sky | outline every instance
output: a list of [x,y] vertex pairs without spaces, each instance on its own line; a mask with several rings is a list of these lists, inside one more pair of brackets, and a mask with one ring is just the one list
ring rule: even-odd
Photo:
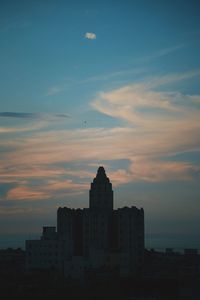
[[99,1],[7,0],[0,0],[0,236],[12,234],[25,234],[30,235],[41,232],[41,226],[56,225],[56,211],[59,206],[78,208],[88,207],[90,183],[96,175],[97,169],[102,164],[113,185],[115,209],[125,206],[143,207],[145,212],[145,236],[167,236],[182,237],[190,247],[188,237],[193,237],[194,242],[200,246],[200,86],[200,2],[193,0],[172,1],[142,0],[138,1],[104,0]]

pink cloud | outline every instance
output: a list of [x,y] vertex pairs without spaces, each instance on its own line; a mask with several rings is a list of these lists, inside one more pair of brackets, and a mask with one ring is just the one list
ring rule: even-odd
[[[122,125],[114,128],[88,128],[64,130],[65,129],[51,130],[44,127],[42,131],[32,131],[28,133],[22,128],[20,138],[16,136],[12,141],[7,139],[1,140],[0,145],[3,149],[9,148],[9,151],[2,151],[0,159],[0,183],[17,183],[17,187],[11,189],[7,195],[8,199],[44,199],[81,192],[89,189],[89,184],[95,175],[86,168],[75,169],[66,167],[67,164],[71,165],[76,164],[92,166],[98,161],[106,162],[109,171],[109,161],[127,159],[130,163],[128,168],[120,168],[114,172],[109,172],[109,176],[115,185],[124,184],[135,181],[148,181],[155,182],[173,180],[192,180],[194,175],[198,171],[198,167],[188,162],[171,162],[167,157],[184,152],[200,150],[200,111],[187,104],[190,103],[199,103],[200,96],[185,95],[175,91],[171,92],[159,91],[156,88],[169,83],[195,76],[195,72],[153,79],[147,82],[132,84],[107,92],[100,92],[91,104],[96,111],[118,119]],[[37,190],[32,187],[30,183],[32,179],[41,179],[41,183],[38,183]],[[88,179],[88,185],[82,182],[83,177]],[[74,178],[69,181],[65,178]]]
[[9,190],[6,196],[6,199],[9,200],[30,200],[45,199],[49,198],[50,194],[47,192],[36,190],[36,189],[21,185],[22,186],[18,186]]
[[18,186],[10,189],[7,193],[6,198],[8,200],[35,200],[50,199],[54,198],[57,199],[61,198],[65,196],[74,195],[78,195],[84,193],[85,190],[88,190],[88,184],[84,183],[76,183],[71,180],[63,180],[65,181],[60,180],[56,181],[57,180],[50,180],[45,183],[45,182],[40,183],[42,184],[37,184],[37,186],[32,187],[27,184],[28,185],[23,185],[19,180],[18,185]]

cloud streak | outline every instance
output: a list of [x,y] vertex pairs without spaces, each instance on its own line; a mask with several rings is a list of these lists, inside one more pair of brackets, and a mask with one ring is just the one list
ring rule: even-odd
[[69,89],[72,88],[82,85],[86,85],[95,82],[108,82],[108,80],[114,82],[118,79],[118,81],[122,79],[122,81],[125,76],[135,76],[135,77],[139,75],[147,72],[147,67],[143,68],[138,68],[126,69],[122,70],[113,72],[112,73],[100,74],[79,80],[71,78],[71,79],[68,78],[63,80],[59,83],[48,88],[44,95],[48,97],[49,96],[54,96],[60,93],[64,92]]
[[[11,119],[16,120],[16,126],[14,127],[10,127],[0,126],[0,134],[4,134],[23,133],[35,131],[47,128],[53,123],[56,122],[62,122],[71,117],[67,114],[63,113],[47,114],[49,113],[34,113],[14,112],[0,112],[0,119]],[[27,123],[20,126],[17,121],[21,119]]]
[[71,180],[50,180],[45,183],[41,185],[34,186],[30,186],[29,184],[24,185],[20,184],[19,185],[15,187],[10,189],[6,195],[6,199],[9,200],[38,200],[51,199],[53,198],[58,200],[60,198],[71,195],[75,195],[80,194],[84,192],[88,189],[88,184],[84,183],[76,183]]
[[[118,127],[108,128],[57,129],[48,128],[42,131],[36,131],[21,135],[20,139],[16,138],[11,141],[6,139],[0,141],[1,154],[0,161],[0,182],[14,184],[7,193],[7,199],[29,199],[33,200],[59,198],[84,192],[89,189],[89,184],[93,178],[94,173],[90,171],[92,165],[98,161],[106,162],[109,175],[114,186],[141,181],[145,182],[184,181],[197,180],[200,170],[199,166],[187,161],[171,161],[171,156],[189,152],[200,151],[200,125],[199,121],[200,113],[198,106],[200,99],[200,95],[188,95],[176,91],[168,92],[157,88],[176,81],[198,76],[198,72],[190,72],[186,74],[178,74],[157,78],[152,78],[148,81],[127,85],[111,91],[98,93],[96,98],[91,103],[92,108],[99,113],[118,119],[122,123]],[[129,163],[128,167],[112,169],[112,162],[126,159]],[[79,163],[87,167],[73,168]],[[37,188],[32,186],[36,180]]]
[[24,119],[28,118],[27,119],[31,118],[31,119],[39,117],[38,116],[38,114],[32,113],[26,113],[18,112],[20,113],[12,112],[0,112],[0,117],[13,118],[26,118]]
[[63,118],[67,118],[70,116],[68,115],[63,113],[61,114],[57,113],[57,114],[34,113],[20,112],[0,112],[0,118],[8,118],[31,119],[52,119]]
[[169,127],[170,121],[173,125],[178,125],[178,126],[187,120],[192,119],[197,123],[197,119],[199,118],[199,111],[196,111],[196,108],[190,107],[189,104],[200,102],[200,96],[198,95],[193,96],[182,94],[179,92],[173,92],[157,91],[155,88],[174,82],[183,80],[200,75],[200,71],[195,71],[182,74],[177,74],[170,76],[164,76],[160,78],[153,78],[143,83],[135,84],[131,84],[109,92],[100,92],[97,96],[95,100],[91,102],[91,106],[96,110],[102,113],[112,117],[126,121],[134,125],[149,128],[156,128],[158,124]]
[[157,59],[164,56],[168,55],[185,47],[187,46],[184,44],[180,44],[178,45],[177,45],[161,49],[147,56],[140,57],[135,59],[134,62],[138,62],[142,63],[143,61],[143,63]]

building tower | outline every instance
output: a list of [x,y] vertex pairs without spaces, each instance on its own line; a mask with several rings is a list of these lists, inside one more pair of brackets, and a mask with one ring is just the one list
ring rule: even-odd
[[94,178],[92,183],[91,184],[91,188],[89,192],[89,206],[90,210],[107,211],[112,211],[113,209],[113,195],[112,184],[111,184],[109,179],[106,175],[104,167],[100,166],[98,169],[96,177]]
[[64,273],[65,277],[77,278],[86,276],[88,272],[94,271],[97,273],[107,270],[110,275],[110,270],[121,277],[136,275],[141,273],[143,265],[144,251],[144,212],[143,208],[138,209],[136,206],[119,208],[115,210],[113,208],[113,194],[112,185],[109,179],[106,175],[104,168],[100,166],[97,171],[96,176],[91,183],[89,194],[89,208],[79,209],[74,209],[66,207],[59,207],[57,211],[57,233],[55,227],[44,227],[42,236],[40,240],[26,240],[26,260],[28,269],[48,269],[53,267],[58,270]]

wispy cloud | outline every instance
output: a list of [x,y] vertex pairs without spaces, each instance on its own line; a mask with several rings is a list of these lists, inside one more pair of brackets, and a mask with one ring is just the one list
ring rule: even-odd
[[13,188],[12,188],[7,192],[6,197],[7,200],[34,200],[49,199],[56,198],[57,200],[66,196],[73,195],[81,194],[87,190],[89,186],[85,183],[76,183],[71,180],[51,180],[46,183],[47,184],[44,183],[41,185],[34,186],[26,185],[19,184],[19,185]]
[[197,178],[200,171],[200,166],[195,166],[190,163],[186,162],[182,162],[164,161],[154,159],[154,160],[149,159],[148,156],[139,156],[134,158],[130,165],[129,169],[125,170],[126,169],[117,169],[119,170],[109,172],[110,177],[112,178],[112,182],[114,186],[117,186],[133,182],[141,181],[155,183],[155,182],[174,181],[189,181]]
[[[196,125],[196,131],[193,124],[190,124],[190,128],[180,126],[176,128],[169,127],[167,130],[161,126],[157,122],[157,130],[134,128],[115,128],[111,129],[105,128],[68,131],[55,131],[39,133],[31,138],[25,138],[18,143],[16,141],[16,149],[1,156],[1,177],[16,181],[16,177],[20,181],[25,179],[30,181],[36,177],[45,179],[52,178],[62,181],[65,176],[74,177],[80,182],[81,178],[88,178],[89,183],[94,174],[79,170],[69,170],[64,167],[58,169],[51,165],[81,162],[95,162],[100,160],[108,162],[114,160],[126,159],[130,161],[130,168],[119,171],[113,178],[114,183],[118,184],[122,184],[133,181],[159,181],[175,179],[181,180],[191,180],[198,170],[196,166],[189,163],[173,163],[169,161],[163,162],[159,159],[185,151],[196,151],[200,149],[200,141],[199,134],[200,126]],[[45,183],[41,181],[41,187]]]
[[179,121],[179,124],[192,117],[197,121],[199,117],[199,113],[194,107],[187,105],[193,102],[199,102],[200,95],[192,96],[179,93],[181,92],[158,91],[154,89],[171,83],[172,83],[200,75],[200,70],[190,72],[157,78],[152,78],[144,82],[135,84],[131,84],[109,92],[100,92],[91,104],[94,109],[109,116],[124,120],[138,126],[154,127],[156,129],[158,122],[163,125],[169,127],[169,119],[172,124],[177,123],[177,117]]
[[68,78],[63,80],[59,83],[48,88],[44,95],[47,96],[53,96],[57,94],[61,93],[69,89],[70,88],[74,88],[81,85],[88,84],[95,82],[108,82],[109,79],[110,84],[114,82],[115,82],[116,78],[118,80],[123,80],[126,76],[130,76],[131,75],[136,77],[137,76],[141,74],[145,74],[147,72],[147,68],[142,67],[144,68],[139,67],[141,68],[136,68],[120,70],[116,70],[115,72],[100,74],[79,80],[71,79]]
[[20,186],[10,189],[11,190],[7,193],[6,198],[8,200],[31,200],[44,199],[49,198],[49,193],[46,193],[42,191],[38,191],[37,189],[33,188],[29,188],[25,186],[21,185]]
[[200,69],[194,69],[196,70],[192,70],[184,72],[172,74],[164,75],[157,77],[156,76],[147,80],[146,79],[145,86],[149,88],[154,88],[163,86],[168,85],[173,83],[173,84],[180,81],[187,80],[191,79],[195,77],[199,77],[200,75]]
[[60,93],[65,90],[68,86],[66,83],[61,83],[63,84],[53,86],[49,88],[48,89],[48,90],[45,94],[45,96],[52,96],[57,94]]
[[38,116],[38,114],[32,113],[26,113],[18,112],[20,113],[12,112],[0,112],[0,117],[19,118],[29,118],[27,119],[32,118],[30,119],[35,118],[39,117]]
[[91,32],[86,32],[84,36],[86,37],[84,38],[91,40],[95,40],[96,38],[96,34]]
[[187,44],[181,44],[177,45],[160,49],[159,50],[154,52],[155,53],[149,54],[149,55],[136,58],[135,58],[133,62],[138,62],[143,63],[151,61],[162,57],[168,55],[177,51],[187,46],[185,45]]
[[[11,141],[6,139],[0,141],[1,156],[0,161],[0,182],[4,183],[13,184],[7,194],[7,199],[31,199],[35,200],[43,198],[63,197],[67,195],[88,190],[88,184],[93,179],[94,173],[89,171],[95,163],[101,161],[107,165],[109,175],[115,186],[136,181],[156,182],[174,180],[195,180],[200,171],[199,167],[189,161],[171,161],[169,157],[185,152],[200,151],[200,125],[199,121],[200,113],[198,106],[200,95],[188,95],[176,91],[162,90],[165,85],[190,78],[199,75],[198,70],[186,73],[154,78],[139,83],[131,84],[106,92],[100,92],[91,104],[94,110],[120,120],[121,126],[110,128],[89,128],[68,130],[47,128],[46,130],[30,132]],[[109,167],[113,160],[125,160],[129,161],[129,166],[114,171]],[[78,161],[89,168],[72,168]],[[37,182],[37,189],[33,188],[32,182]]]
[[[61,113],[54,114],[44,113],[35,113],[15,112],[0,112],[0,118],[16,119],[16,127],[0,126],[0,134],[17,133],[29,132],[38,130],[46,128],[53,122],[60,122],[64,121],[71,116],[67,115],[69,114]],[[20,125],[18,124],[17,119],[21,119],[27,122],[25,123],[27,124]]]
[[41,122],[33,122],[27,126],[21,126],[11,127],[7,127],[3,126],[5,127],[0,126],[0,132],[1,134],[16,133],[30,132],[32,131],[39,130],[46,127],[47,125],[47,123],[43,121],[39,121]]

